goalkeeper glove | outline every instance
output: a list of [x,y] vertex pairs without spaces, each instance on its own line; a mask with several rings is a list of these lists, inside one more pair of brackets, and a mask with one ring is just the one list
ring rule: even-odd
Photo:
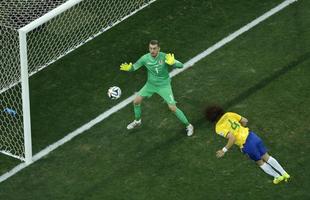
[[175,63],[175,61],[174,54],[169,54],[171,53],[167,54],[166,54],[165,58],[165,62],[169,65],[174,65]]
[[132,63],[126,64],[128,63],[124,63],[120,65],[120,70],[125,71],[130,71],[132,67]]

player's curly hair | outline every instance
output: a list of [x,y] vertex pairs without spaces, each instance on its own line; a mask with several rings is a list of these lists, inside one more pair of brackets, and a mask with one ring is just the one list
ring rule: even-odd
[[217,105],[213,105],[208,107],[205,109],[205,116],[206,120],[207,120],[213,123],[218,121],[224,114],[225,112],[223,108]]

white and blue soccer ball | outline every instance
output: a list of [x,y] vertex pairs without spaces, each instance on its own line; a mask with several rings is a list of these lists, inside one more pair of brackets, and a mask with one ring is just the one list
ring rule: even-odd
[[113,100],[117,99],[121,97],[121,89],[119,87],[115,86],[111,87],[110,87],[108,91],[108,94],[109,98],[113,99]]

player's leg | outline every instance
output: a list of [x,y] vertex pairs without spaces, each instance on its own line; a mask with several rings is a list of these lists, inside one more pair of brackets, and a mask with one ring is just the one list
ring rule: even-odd
[[190,125],[190,124],[184,113],[178,108],[177,107],[177,106],[172,104],[168,104],[168,107],[171,112],[173,112],[182,123],[187,126]]
[[284,178],[277,173],[273,168],[264,161],[262,160],[257,160],[256,162],[259,167],[266,173],[269,175],[274,177],[273,183],[276,184],[280,183]]
[[143,96],[137,95],[134,100],[133,102],[134,106],[135,120],[141,120],[141,104],[143,100]]
[[264,161],[262,157],[266,152],[266,148],[259,148],[259,144],[261,143],[261,139],[253,132],[250,132],[242,150],[243,152],[244,153],[248,155],[251,160],[255,161],[260,168],[266,173],[274,177],[273,183],[276,184],[277,184],[283,180],[284,178],[279,174],[269,165]]
[[137,127],[141,125],[141,105],[143,98],[142,96],[138,95],[137,95],[134,100],[133,102],[134,110],[135,120],[129,124],[127,125],[127,129],[129,130]]
[[279,172],[280,172],[283,177],[284,177],[285,181],[289,181],[287,180],[291,177],[290,176],[283,168],[278,162],[278,161],[267,153],[265,153],[262,157],[263,160]]
[[176,116],[186,127],[187,136],[192,136],[194,133],[194,128],[192,124],[190,124],[187,118],[183,112],[182,110],[181,110],[175,105],[168,104],[169,109],[173,112]]
[[160,87],[157,91],[157,92],[165,101],[168,105],[169,108],[176,116],[186,127],[187,133],[188,136],[192,136],[194,133],[194,128],[189,122],[183,111],[179,109],[176,105],[176,102],[173,95],[172,89],[170,83],[169,85],[162,87]]
[[142,114],[141,104],[145,96],[146,97],[151,97],[154,92],[154,88],[148,84],[146,83],[142,89],[140,90],[138,94],[135,98],[133,102],[134,110],[135,120],[129,124],[127,125],[127,129],[132,129],[141,125],[141,112]]

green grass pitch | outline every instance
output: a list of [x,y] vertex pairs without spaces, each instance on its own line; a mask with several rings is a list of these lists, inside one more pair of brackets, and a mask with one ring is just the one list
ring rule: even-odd
[[[310,90],[310,0],[300,0],[286,8],[199,62],[192,68],[173,78],[172,85],[178,105],[186,114],[197,130],[194,137],[188,138],[181,123],[168,110],[162,99],[156,95],[142,103],[143,124],[141,128],[128,132],[125,127],[133,118],[133,107],[128,106],[32,165],[0,184],[0,200],[35,199],[61,199],[72,200],[85,199],[89,200],[110,199],[156,200],[207,199],[257,200],[286,199],[303,200],[310,199],[310,195],[307,190],[310,186],[309,136]],[[161,41],[162,52],[175,52],[177,59],[184,62],[282,2],[282,0],[159,0],[153,4],[52,65],[30,79],[31,95],[31,106],[34,154],[97,116],[119,102],[108,99],[105,92],[112,84],[122,88],[123,94],[120,101],[133,94],[142,87],[146,79],[145,69],[133,73],[119,72],[119,64],[126,61],[133,62],[146,52],[148,40],[156,38]],[[238,112],[249,119],[249,127],[261,136],[272,155],[282,164],[292,177],[289,183],[273,185],[272,178],[264,174],[253,162],[249,160],[235,147],[220,160],[215,157],[216,150],[222,148],[226,141],[214,133],[214,128],[203,120],[203,108],[210,103],[219,103],[230,111]],[[0,155],[0,169],[1,175],[20,163],[16,160]]]

